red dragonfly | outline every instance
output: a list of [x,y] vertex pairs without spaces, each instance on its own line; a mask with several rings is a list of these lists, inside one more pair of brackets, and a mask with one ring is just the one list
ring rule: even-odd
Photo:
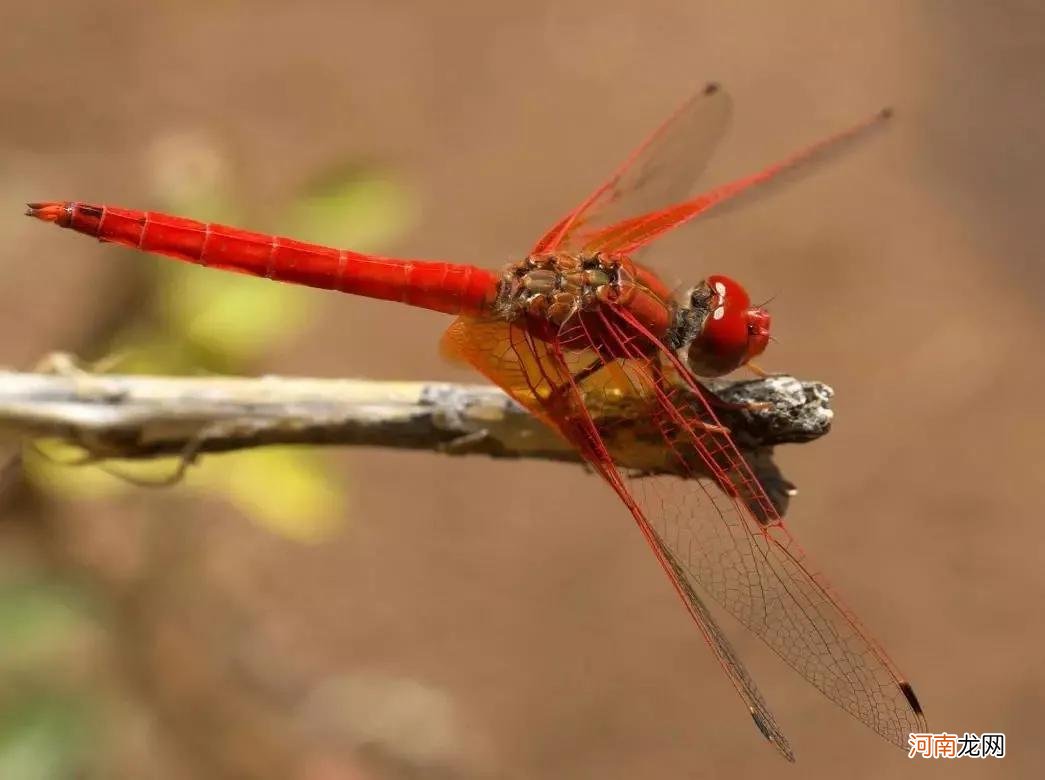
[[[368,255],[163,214],[75,202],[30,203],[27,214],[97,238],[201,265],[413,305],[457,316],[442,340],[445,352],[465,360],[568,440],[622,500],[762,733],[789,761],[794,753],[752,679],[705,604],[708,596],[742,623],[829,699],[897,746],[906,747],[909,733],[927,730],[922,710],[908,681],[811,564],[713,410],[722,404],[696,378],[720,376],[747,364],[768,346],[770,317],[733,278],[711,274],[678,301],[666,283],[634,256],[659,237],[861,136],[889,115],[883,112],[760,171],[687,199],[686,194],[724,132],[730,115],[730,98],[712,83],[684,103],[592,193],[542,235],[528,255],[498,272],[463,264]],[[652,410],[648,422],[679,477],[639,475],[615,464],[611,444],[628,422],[600,420],[587,403],[608,393],[639,401]]]

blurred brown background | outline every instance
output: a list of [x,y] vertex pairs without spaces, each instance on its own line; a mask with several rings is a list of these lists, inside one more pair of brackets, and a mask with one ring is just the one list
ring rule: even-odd
[[[914,763],[828,703],[736,625],[725,622],[796,747],[799,763],[788,767],[760,739],[622,508],[602,485],[576,468],[372,451],[335,452],[316,459],[344,500],[338,527],[306,543],[259,523],[223,494],[187,488],[66,494],[39,480],[19,481],[0,501],[0,777],[204,778],[547,778],[1033,776],[1045,765],[1042,583],[1040,358],[1041,306],[1045,12],[1034,2],[523,2],[64,2],[3,4],[0,82],[0,364],[23,367],[59,347],[93,360],[114,349],[152,295],[151,260],[64,234],[20,217],[24,200],[65,198],[153,208],[172,201],[171,189],[210,176],[247,227],[272,231],[308,181],[344,167],[379,170],[411,194],[400,225],[368,248],[496,266],[519,255],[685,95],[711,77],[725,83],[736,102],[735,124],[712,175],[746,171],[891,102],[899,116],[887,134],[793,187],[693,230],[688,254],[664,262],[672,280],[724,270],[772,303],[777,338],[763,365],[834,385],[837,426],[827,439],[778,454],[803,493],[792,505],[790,526],[913,680],[934,730],[1006,732],[1007,759]],[[234,366],[243,373],[465,380],[471,375],[438,358],[439,315],[311,291],[296,330]],[[225,218],[198,204],[196,218]]]

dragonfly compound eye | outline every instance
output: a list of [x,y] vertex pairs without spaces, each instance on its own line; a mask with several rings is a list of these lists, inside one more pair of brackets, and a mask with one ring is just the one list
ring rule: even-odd
[[764,350],[769,337],[769,314],[762,309],[751,308],[749,295],[739,283],[727,276],[713,275],[691,292],[691,303],[703,318],[701,326],[689,346],[686,356],[692,370],[701,376],[721,376],[738,368]]

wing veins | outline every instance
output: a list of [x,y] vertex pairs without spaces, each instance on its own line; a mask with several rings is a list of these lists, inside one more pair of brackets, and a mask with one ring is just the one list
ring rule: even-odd
[[[805,565],[806,555],[773,511],[772,521],[759,531],[766,545],[754,559],[763,558],[787,598],[779,596],[772,601],[766,597],[763,577],[758,577],[763,599],[764,627],[758,626],[712,592],[713,597],[739,618],[791,666],[836,704],[892,742],[903,745],[906,734],[894,733],[893,726],[900,726],[901,711],[892,706],[883,714],[887,693],[874,668],[866,665],[871,657],[902,694],[903,681],[888,658],[818,573],[814,575]],[[816,650],[807,631],[812,630],[831,664],[826,663],[823,656],[813,651],[811,658],[818,659],[811,670],[785,646],[780,646],[772,630],[773,613],[769,606],[776,604],[785,610],[776,616],[795,628],[805,649]],[[715,418],[692,378],[669,350],[662,348],[661,355],[667,358],[687,384],[691,384],[710,420]],[[748,522],[761,526],[757,518],[749,517],[750,509],[727,494],[750,541],[752,532]],[[639,321],[625,309],[615,307],[614,311],[632,329],[649,337],[652,343],[657,343]],[[734,456],[733,467],[749,473],[749,468],[730,441],[726,453]],[[907,703],[905,719],[923,727],[925,719]],[[800,598],[791,588],[804,581],[812,592],[803,590]],[[797,623],[787,604],[795,606],[805,623]],[[782,531],[788,541],[785,547],[773,531]],[[794,574],[789,574],[784,562],[793,564]],[[891,715],[892,723],[884,724],[882,715]],[[838,631],[844,625],[850,633],[843,635]],[[869,682],[876,683],[879,694],[875,693]],[[713,498],[710,505],[722,512]],[[694,443],[698,448],[702,445],[694,436]],[[750,475],[750,481],[757,487],[757,481]],[[826,671],[829,678],[818,679]],[[828,635],[837,641],[828,641]]]
[[[703,636],[763,735],[788,761],[794,761],[794,754],[786,737],[781,730],[752,677],[688,578],[682,565],[632,496],[617,468],[606,466],[613,461],[596,424],[582,401],[583,393],[567,370],[571,392],[579,402],[588,436],[601,457],[593,458],[591,453],[582,450],[586,457],[628,506],[642,533]],[[561,349],[557,347],[553,353],[565,368],[566,362]],[[578,323],[589,339],[591,334],[579,317]],[[665,443],[675,452],[674,444],[665,436]],[[625,339],[618,338],[619,346],[630,351],[624,344]],[[641,363],[633,367],[642,372],[646,372]]]

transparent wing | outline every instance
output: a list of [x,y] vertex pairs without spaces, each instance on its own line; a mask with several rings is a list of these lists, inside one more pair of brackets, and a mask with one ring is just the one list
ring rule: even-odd
[[731,100],[716,83],[705,86],[681,105],[625,159],[606,181],[547,231],[535,245],[533,252],[538,253],[580,247],[582,234],[589,233],[629,216],[662,208],[685,198],[702,172],[727,129],[731,113]]
[[[925,720],[913,691],[886,654],[834,592],[791,535],[728,434],[722,431],[698,384],[670,351],[663,349],[625,308],[602,309],[600,333],[612,340],[618,353],[629,355],[629,371],[638,392],[651,398],[653,411],[650,420],[681,473],[690,474],[689,480],[666,476],[643,478],[621,473],[632,513],[651,525],[677,559],[687,579],[731,613],[828,698],[894,744],[905,748],[909,732],[925,730]],[[613,439],[615,432],[598,425],[599,440]],[[575,341],[582,337],[566,333],[565,338]]]
[[[567,355],[532,337],[522,329],[499,319],[459,318],[445,334],[443,344],[444,351],[473,365],[517,400],[577,445],[582,442],[581,450],[594,468],[627,500],[627,491],[590,418],[579,400],[579,390],[573,376],[596,368],[598,390],[602,393],[620,393],[633,387],[628,372],[620,363],[604,363],[593,350],[573,350]],[[747,669],[685,574],[684,564],[663,536],[640,514],[635,514],[640,529],[717,659],[740,696],[761,733],[790,761],[794,760],[793,752]],[[564,420],[580,414],[577,423],[564,425]]]
[[646,246],[664,234],[683,225],[713,209],[716,214],[721,214],[726,204],[735,205],[753,193],[766,194],[768,184],[781,184],[825,162],[835,154],[851,148],[854,142],[867,137],[869,131],[881,126],[892,114],[886,109],[840,132],[798,151],[790,156],[755,173],[727,183],[685,201],[627,218],[606,227],[583,226],[577,230],[576,238],[585,250],[625,254],[631,254]]
[[[791,536],[756,478],[704,399],[703,390],[673,354],[663,348],[626,309],[606,307],[585,317],[598,317],[599,338],[609,342],[617,358],[607,361],[592,334],[590,318],[573,317],[551,345],[536,340],[522,329],[503,322],[457,321],[448,338],[463,350],[462,356],[562,433],[602,475],[627,506],[763,733],[787,756],[791,750],[753,684],[697,595],[706,594],[738,619],[825,696],[895,745],[906,746],[908,733],[925,731],[924,715],[911,688],[888,657],[836,595]],[[611,443],[625,439],[635,421],[595,419],[588,411],[586,398],[625,392],[647,409],[642,430],[651,427],[665,452],[688,478],[633,475],[615,465]]]

